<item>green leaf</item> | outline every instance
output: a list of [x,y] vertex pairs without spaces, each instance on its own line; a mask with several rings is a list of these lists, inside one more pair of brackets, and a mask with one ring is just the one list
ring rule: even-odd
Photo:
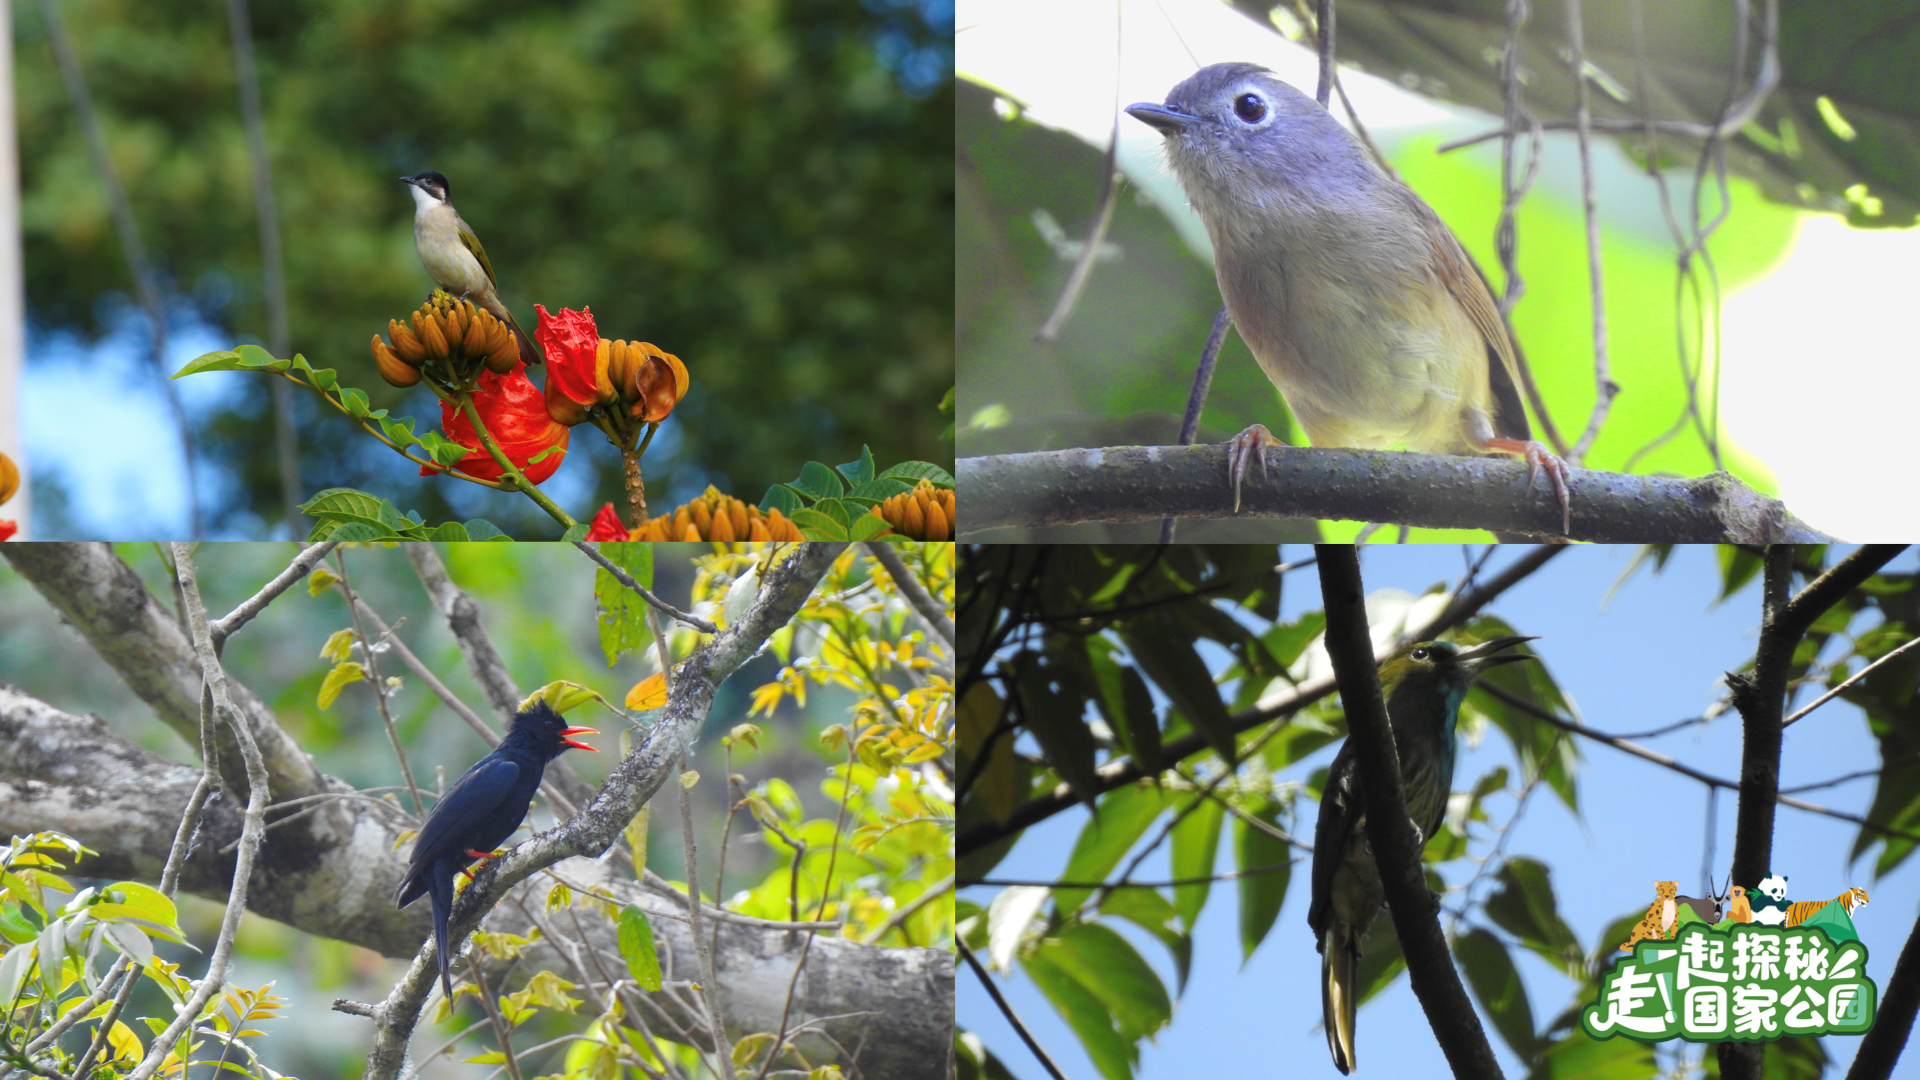
[[850,486],[857,487],[873,479],[875,475],[874,461],[869,447],[863,444],[861,457],[856,461],[837,466],[838,470]]
[[435,463],[444,467],[451,467],[465,458],[473,449],[457,442],[436,431],[429,431],[419,437],[420,445],[426,449]]
[[846,541],[848,538],[845,524],[831,516],[816,510],[809,508],[795,511],[791,516],[794,522],[808,538],[835,541]]
[[415,418],[409,417],[402,420],[380,418],[379,424],[386,437],[401,449],[406,449],[419,443],[420,439],[413,432]]
[[[1171,865],[1173,879],[1211,877],[1213,873],[1224,811],[1219,803],[1213,799],[1194,795],[1200,802],[1171,832]],[[1192,932],[1210,891],[1210,882],[1176,885],[1174,903],[1188,932]]]
[[1757,574],[1763,568],[1763,559],[1759,553],[1742,546],[1722,544],[1716,547],[1722,583],[1720,595],[1715,601],[1716,605],[1730,598]]
[[783,484],[771,485],[757,506],[764,514],[776,509],[790,519],[795,512],[803,507],[805,503],[801,496],[792,488]]
[[1126,939],[1109,927],[1098,923],[1069,923],[1058,934],[1043,938],[1034,949],[1073,977],[1106,1006],[1116,1022],[1120,1034],[1131,1042],[1153,1034],[1171,1020],[1171,1003],[1159,977]]
[[367,418],[370,408],[370,403],[365,392],[355,388],[347,387],[339,390],[339,396],[348,414],[356,418]]
[[566,449],[564,445],[557,443],[549,446],[530,458],[527,463],[528,468],[557,453],[565,454]]
[[[1098,812],[1090,816],[1077,838],[1068,863],[1058,878],[1064,881],[1084,881],[1105,880],[1148,827],[1167,807],[1161,788],[1152,785],[1136,783],[1114,789],[1098,799]],[[1055,891],[1056,910],[1066,917],[1077,910],[1091,894],[1092,889],[1061,887]]]
[[947,470],[933,463],[921,461],[906,461],[890,467],[879,474],[880,478],[898,479],[910,485],[921,479],[925,479],[936,486],[950,488],[955,486],[954,478]]
[[846,497],[850,499],[865,499],[880,501],[902,494],[909,493],[912,489],[911,485],[895,478],[873,478],[856,486]]
[[1496,876],[1502,887],[1488,899],[1484,909],[1496,924],[1514,934],[1528,948],[1563,970],[1574,979],[1584,978],[1586,971],[1585,955],[1573,934],[1558,914],[1548,868],[1535,860],[1517,857],[1508,859]]
[[333,391],[339,386],[336,370],[329,368],[310,369],[310,380],[315,387],[323,391]]
[[[1270,930],[1283,904],[1290,879],[1293,846],[1237,817],[1234,821],[1236,869],[1243,875],[1236,880],[1238,894],[1240,931],[1244,965]],[[1252,816],[1284,831],[1281,819],[1282,804],[1270,801]],[[1258,873],[1247,871],[1282,863],[1283,869]]]
[[1397,937],[1397,932],[1390,917],[1377,917],[1374,922],[1372,929],[1364,944],[1364,950],[1355,973],[1355,981],[1358,987],[1358,1003],[1363,1004],[1391,984],[1406,967],[1404,955]]
[[1040,654],[1028,652],[1015,661],[1014,667],[1019,673],[1014,701],[1017,723],[1031,733],[1040,745],[1048,764],[1067,784],[1075,796],[1091,805],[1099,792],[1095,766],[1095,746],[1091,731],[1083,719],[1080,700],[1069,692],[1054,690],[1055,674]]
[[383,523],[382,509],[392,509],[385,500],[364,492],[346,488],[330,488],[317,493],[299,508],[308,516],[345,522],[361,522],[378,525]]
[[281,363],[266,350],[255,344],[246,344],[239,347],[236,351],[240,364],[243,368],[254,369],[267,368],[277,363]]
[[464,524],[469,539],[475,541],[510,539],[496,526],[484,519],[469,519]]
[[846,504],[836,497],[821,498],[811,509],[816,512],[827,515],[835,520],[843,530],[850,529],[852,522],[853,516],[848,510]]
[[1576,1025],[1571,1034],[1542,1048],[1539,1070],[1533,1075],[1550,1077],[1554,1080],[1642,1080],[1659,1074],[1653,1045],[1628,1038],[1594,1040]]
[[1196,650],[1192,636],[1160,612],[1150,612],[1130,620],[1120,634],[1139,667],[1144,671],[1224,760],[1236,760],[1235,740],[1229,713],[1210,672]]
[[[594,593],[598,609],[598,640],[610,667],[625,653],[647,646],[653,640],[647,622],[647,605],[643,598],[623,585],[604,569],[596,569]],[[652,588],[654,569],[652,545],[648,543],[602,542],[597,549],[603,556],[624,570],[643,587]]]
[[834,470],[819,462],[809,461],[803,468],[794,484],[818,498],[836,498],[846,492],[847,486]]
[[206,371],[243,370],[238,354],[231,351],[217,351],[204,354],[188,362],[169,379],[176,379],[189,375]]
[[386,541],[403,539],[397,530],[375,523],[356,521],[346,521],[341,523],[325,538],[338,542],[355,542]]
[[1158,938],[1169,950],[1175,962],[1178,990],[1182,993],[1190,970],[1192,947],[1191,937],[1183,929],[1176,909],[1161,893],[1154,889],[1139,887],[1128,887],[1111,891],[1100,905],[1101,913],[1127,919]]
[[643,910],[636,905],[629,904],[622,909],[619,919],[618,939],[620,951],[636,981],[646,990],[658,991],[662,984],[661,971],[650,925]]
[[1001,699],[991,681],[981,680],[973,684],[961,699],[956,712],[956,728],[959,776],[974,778],[961,805],[966,812],[982,809],[996,821],[1005,824],[1027,786],[1020,778],[1018,766],[1021,760],[1013,748],[1018,733],[1011,729],[1000,729],[1005,710]]
[[438,526],[429,534],[428,540],[438,542],[466,542],[472,538],[464,526],[458,522],[445,522]]
[[884,518],[874,514],[868,513],[855,516],[851,525],[847,530],[848,540],[856,542],[871,539],[889,530],[891,526]]
[[1054,962],[1050,952],[1038,950],[1022,960],[1022,967],[1081,1041],[1083,1047],[1105,1080],[1132,1080],[1134,1064],[1138,1055],[1136,1045],[1117,1031],[1107,1008],[1080,982]]
[[591,527],[591,522],[577,522],[564,532],[561,542],[569,543],[584,540]]
[[1505,945],[1486,929],[1476,928],[1455,938],[1452,944],[1455,955],[1475,996],[1503,1038],[1523,1062],[1530,1062],[1538,1047],[1530,1005],[1520,978]]

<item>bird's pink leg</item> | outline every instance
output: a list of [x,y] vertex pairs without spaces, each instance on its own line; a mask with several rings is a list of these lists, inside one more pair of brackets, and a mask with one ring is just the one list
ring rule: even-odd
[[1248,427],[1228,441],[1230,472],[1230,478],[1234,494],[1234,511],[1236,515],[1241,505],[1241,490],[1243,478],[1250,462],[1259,461],[1263,476],[1266,472],[1264,449],[1270,446],[1287,446],[1284,442],[1274,437],[1264,425],[1256,423]]
[[1530,490],[1538,473],[1544,470],[1550,481],[1563,515],[1563,535],[1570,534],[1570,500],[1568,490],[1569,468],[1564,461],[1539,441],[1492,438],[1485,441],[1481,449],[1521,455],[1528,466],[1528,486]]

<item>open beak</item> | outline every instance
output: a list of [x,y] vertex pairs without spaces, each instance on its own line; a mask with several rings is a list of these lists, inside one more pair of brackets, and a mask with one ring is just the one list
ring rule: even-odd
[[595,752],[599,752],[596,747],[572,740],[569,736],[592,734],[599,734],[598,730],[588,727],[567,727],[560,732],[562,745],[573,748]]
[[1495,655],[1511,647],[1532,640],[1537,640],[1538,636],[1516,636],[1495,638],[1458,654],[1455,660],[1469,662],[1476,671],[1508,663],[1539,659],[1531,653],[1518,653]]
[[1182,134],[1188,127],[1197,124],[1201,118],[1188,114],[1182,113],[1159,104],[1143,102],[1128,106],[1125,110],[1131,116],[1159,130],[1166,135]]

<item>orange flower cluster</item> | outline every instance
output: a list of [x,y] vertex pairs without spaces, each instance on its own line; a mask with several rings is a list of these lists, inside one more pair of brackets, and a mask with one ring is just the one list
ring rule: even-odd
[[890,497],[870,512],[885,519],[895,531],[908,538],[925,541],[947,541],[953,539],[954,530],[955,498],[952,489],[938,488],[922,478],[913,491]]
[[376,334],[370,344],[380,376],[392,385],[404,388],[419,383],[423,366],[445,362],[453,375],[469,375],[483,363],[492,372],[503,375],[512,371],[519,358],[518,344],[510,328],[490,313],[465,300],[459,300],[438,289],[428,301],[412,313],[411,326],[393,319],[389,321],[390,346]]
[[620,431],[630,430],[627,419],[651,424],[665,419],[690,387],[690,375],[681,360],[649,343],[600,338],[589,310],[562,309],[557,315],[536,304],[540,322],[535,334],[546,350],[550,371],[546,386],[546,409],[554,421],[572,426],[585,422],[592,407],[604,407],[609,418],[619,417]]
[[[5,453],[0,453],[0,503],[4,503],[11,499],[18,490],[20,482],[20,474],[17,466]],[[18,530],[17,522],[10,520],[0,520],[0,541],[5,541],[14,535]]]
[[671,513],[652,518],[630,532],[627,539],[635,541],[799,541],[804,539],[797,526],[776,508],[763,513],[757,507],[721,493],[711,485],[703,495],[677,508]]

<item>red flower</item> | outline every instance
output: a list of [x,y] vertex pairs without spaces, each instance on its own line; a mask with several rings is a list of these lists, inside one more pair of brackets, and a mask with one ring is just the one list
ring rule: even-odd
[[0,542],[7,540],[17,533],[18,529],[17,522],[10,520],[0,520]]
[[564,309],[556,316],[551,314],[541,305],[535,305],[539,320],[535,335],[544,350],[548,364],[548,380],[550,388],[556,388],[575,403],[585,406],[593,405],[597,398],[596,361],[600,340],[590,309],[575,311]]
[[629,533],[621,524],[615,511],[613,504],[609,502],[603,506],[593,519],[590,529],[584,539],[588,541],[625,541]]
[[[524,364],[518,363],[505,375],[482,371],[473,404],[496,443],[510,460],[533,484],[541,483],[555,472],[564,458],[571,429],[548,418],[542,392],[526,377]],[[452,440],[474,449],[457,464],[462,471],[481,479],[499,479],[503,472],[490,454],[484,449],[467,418],[444,400],[441,405],[443,430]],[[529,467],[528,460],[555,445],[561,449]],[[421,476],[445,470],[434,467],[422,467]]]

